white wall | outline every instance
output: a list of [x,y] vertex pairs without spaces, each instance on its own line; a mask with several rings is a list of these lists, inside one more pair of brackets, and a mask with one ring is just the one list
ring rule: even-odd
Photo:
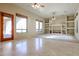
[[[14,38],[17,39],[23,38],[27,38],[35,36],[36,35],[41,33],[38,33],[35,31],[35,20],[38,19],[44,22],[43,18],[39,17],[39,16],[32,13],[17,6],[12,4],[0,4],[0,11],[12,14],[14,15],[14,21],[15,23],[16,17],[15,18],[17,12],[18,13],[23,15],[28,16],[28,32],[27,33],[19,34],[15,32],[15,26],[14,29]],[[43,32],[40,32],[43,33],[44,33],[44,29],[43,27]],[[15,25],[16,24],[14,24],[14,25]]]
[[52,24],[62,24],[67,21],[67,16],[61,15],[63,16],[58,16],[54,17],[57,19],[53,20]]

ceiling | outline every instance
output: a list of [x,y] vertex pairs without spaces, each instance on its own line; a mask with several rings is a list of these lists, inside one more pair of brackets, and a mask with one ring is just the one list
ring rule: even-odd
[[47,18],[53,16],[52,12],[55,12],[55,16],[63,15],[67,15],[74,14],[78,8],[79,6],[79,4],[77,3],[39,3],[45,5],[45,7],[43,9],[42,7],[38,9],[36,9],[32,8],[32,4],[34,3],[16,3],[14,4],[29,11],[40,16],[40,17]]

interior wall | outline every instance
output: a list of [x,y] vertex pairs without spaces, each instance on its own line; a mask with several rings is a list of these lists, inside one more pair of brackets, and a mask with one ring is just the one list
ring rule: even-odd
[[[44,33],[44,25],[43,27],[43,31],[39,33],[35,31],[36,27],[35,29],[35,23],[36,25],[35,20],[38,19],[44,22],[43,18],[38,16],[39,15],[36,15],[28,11],[17,6],[12,4],[0,4],[0,11],[12,14],[14,15],[14,38],[16,39],[20,39],[23,38],[21,39],[25,38],[29,38],[37,35],[37,34],[41,34]],[[16,33],[15,29],[16,30],[15,26],[16,24],[15,19],[16,21],[16,13],[23,14],[21,15],[28,16],[28,32],[26,33]]]
[[75,36],[78,41],[79,39],[79,9],[77,10],[78,14],[75,19]]
[[63,15],[61,16],[56,16],[54,21],[53,19],[52,25],[53,24],[64,24],[62,23],[66,22],[67,18],[68,17]]

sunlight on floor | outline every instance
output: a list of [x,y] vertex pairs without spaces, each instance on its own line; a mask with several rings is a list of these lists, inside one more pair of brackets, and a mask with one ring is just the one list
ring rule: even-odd
[[50,39],[56,39],[54,40],[58,39],[59,41],[59,39],[64,40],[74,40],[74,37],[69,35],[63,34],[43,34],[45,35],[40,35],[40,37]]
[[42,46],[43,43],[41,38],[35,38],[35,46],[36,50],[38,50],[43,47]]

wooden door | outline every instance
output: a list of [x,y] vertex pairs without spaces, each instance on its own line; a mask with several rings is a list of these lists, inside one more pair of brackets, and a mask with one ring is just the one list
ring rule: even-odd
[[14,36],[14,23],[13,19],[14,21],[14,16],[10,14],[6,13],[3,13],[2,11],[1,16],[1,32],[2,30],[1,34],[2,36],[1,41],[13,40]]

